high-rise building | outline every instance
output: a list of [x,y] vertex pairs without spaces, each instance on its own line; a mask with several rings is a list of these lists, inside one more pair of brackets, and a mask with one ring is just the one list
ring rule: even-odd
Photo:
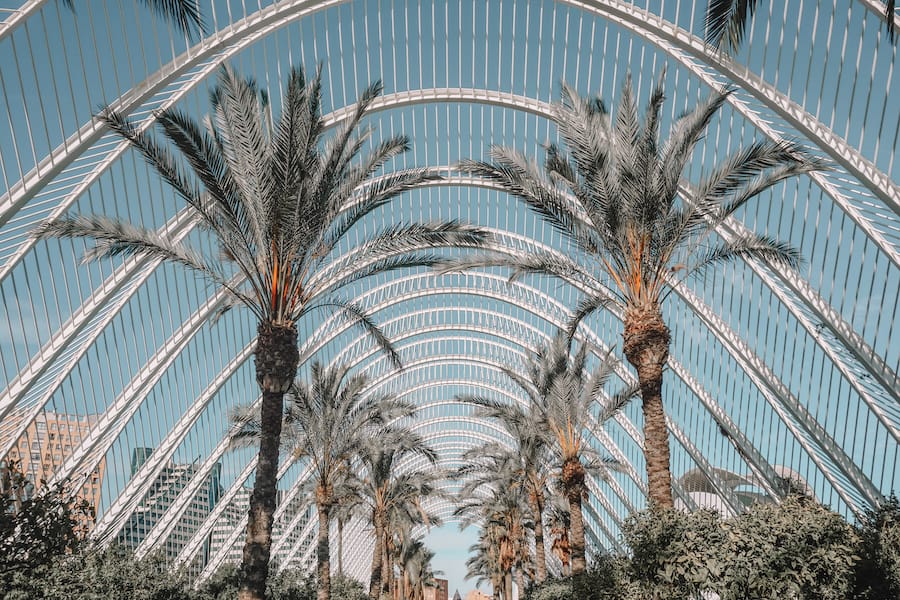
[[[251,489],[242,487],[237,493],[216,521],[210,534],[209,555],[214,556],[220,551],[242,519],[248,514]],[[295,497],[286,510],[283,517],[277,521],[273,529],[273,539],[278,540],[284,533],[286,525],[292,521],[299,511],[303,511],[307,513],[289,534],[290,538],[287,543],[279,546],[288,550],[292,547],[293,543],[298,541],[302,531],[310,518],[310,511],[314,509],[307,503],[303,497]],[[244,537],[240,536],[225,552],[224,563],[238,564],[241,562]],[[279,506],[284,500],[285,494],[283,490],[278,490],[276,494],[276,502]],[[296,555],[292,561],[292,565],[301,568],[305,567],[296,562],[301,558]],[[274,558],[278,560],[284,560],[283,552]]]
[[[128,547],[136,547],[170,508],[197,472],[200,466],[195,463],[177,463],[170,461],[162,470],[143,499],[134,510],[118,537],[119,541]],[[166,542],[165,551],[168,556],[175,557],[183,546],[188,542],[218,502],[221,492],[219,480],[221,466],[217,462],[207,477],[205,484],[199,489]],[[153,448],[135,448],[132,454],[131,471],[133,477],[152,452]]]
[[[11,448],[4,462],[18,463],[18,468],[32,484],[34,492],[39,490],[44,483],[51,480],[55,472],[79,447],[83,439],[87,436],[97,419],[97,415],[76,415],[42,411],[28,424],[23,433]],[[89,474],[82,489],[75,491],[75,499],[86,500],[95,513],[100,504],[102,481],[105,468],[105,459],[101,459],[96,468]],[[3,421],[3,432],[8,435],[13,431],[17,431],[26,417],[24,410],[12,414]]]

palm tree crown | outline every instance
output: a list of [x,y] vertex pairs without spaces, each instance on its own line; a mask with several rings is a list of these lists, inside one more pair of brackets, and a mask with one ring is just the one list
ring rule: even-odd
[[498,265],[512,266],[515,276],[525,273],[545,273],[564,279],[588,291],[574,310],[568,328],[570,337],[582,319],[601,308],[617,305],[624,313],[623,353],[637,371],[644,411],[645,452],[651,501],[667,506],[672,505],[668,439],[661,394],[662,371],[668,358],[670,335],[661,314],[662,302],[677,283],[716,264],[746,256],[795,267],[800,257],[794,248],[765,236],[749,232],[726,241],[713,235],[716,228],[757,195],[789,177],[824,168],[821,162],[807,155],[799,145],[789,142],[761,141],[739,149],[689,190],[680,177],[712,118],[732,93],[728,90],[715,92],[673,123],[668,140],[659,144],[664,72],[652,91],[642,123],[629,75],[626,79],[614,119],[600,98],[582,98],[570,86],[563,84],[563,100],[555,106],[554,119],[565,147],[552,143],[547,149],[544,171],[521,153],[498,146],[491,149],[492,162],[462,161],[460,169],[493,181],[521,199],[565,236],[572,251],[566,254],[535,253],[528,256],[478,257],[457,261],[455,268]]

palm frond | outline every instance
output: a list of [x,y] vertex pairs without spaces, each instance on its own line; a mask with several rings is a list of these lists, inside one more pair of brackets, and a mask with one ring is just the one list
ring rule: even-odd
[[566,326],[565,335],[568,343],[570,344],[574,337],[579,324],[588,316],[592,314],[599,309],[608,308],[617,304],[616,299],[608,296],[600,295],[590,295],[580,299],[575,309],[569,318]]
[[896,4],[895,0],[886,0],[884,17],[888,34],[889,41],[893,42],[895,39],[896,28],[895,21]]
[[[205,27],[197,0],[141,0],[143,4],[155,12],[161,17],[169,21],[190,40],[194,41],[205,33]],[[75,13],[75,0],[59,0],[64,5]]]
[[320,255],[326,255],[334,249],[341,238],[356,224],[364,217],[402,193],[418,187],[427,182],[439,180],[441,176],[428,169],[423,168],[402,170],[382,177],[373,182],[365,188],[359,201],[354,203],[335,218],[332,225],[322,237]]
[[117,134],[129,142],[132,147],[142,154],[146,161],[176,192],[183,199],[194,209],[208,226],[213,227],[214,220],[206,210],[202,201],[199,187],[184,172],[167,148],[157,143],[153,138],[145,132],[139,131],[135,124],[121,113],[107,107],[98,112],[97,118]]
[[700,257],[696,263],[688,269],[688,275],[699,275],[712,265],[733,261],[740,258],[755,259],[795,269],[799,266],[801,258],[798,251],[786,243],[777,241],[767,236],[750,233],[737,238],[730,243],[724,242],[712,248]]
[[735,54],[739,49],[756,8],[759,0],[709,0],[705,18],[706,42],[715,48],[723,50],[727,54]]
[[310,312],[327,308],[334,308],[351,323],[359,326],[370,335],[375,343],[389,359],[392,365],[398,369],[402,369],[402,362],[398,353],[391,342],[374,321],[369,313],[361,306],[355,302],[332,296],[326,300],[322,300],[309,306],[306,312]]

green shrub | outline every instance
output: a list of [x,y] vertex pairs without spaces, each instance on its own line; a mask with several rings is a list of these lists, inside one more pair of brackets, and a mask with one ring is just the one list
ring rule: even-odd
[[870,511],[862,518],[857,530],[860,540],[859,553],[860,557],[854,584],[854,597],[863,600],[895,600],[900,597],[900,504],[896,496],[892,495],[889,499],[875,511]]
[[628,516],[623,529],[624,538],[632,553],[627,569],[628,577],[633,583],[632,593],[636,598],[657,600],[692,600],[707,592],[717,592],[724,567],[720,551],[726,538],[718,513],[706,510],[688,513],[672,509],[651,509]]
[[136,560],[130,551],[116,545],[101,551],[85,551],[68,556],[60,557],[55,561],[30,572],[24,572],[13,581],[5,596],[6,600],[28,600],[32,599],[61,600],[189,600],[191,596],[187,578],[183,573],[170,571],[161,555],[152,555],[142,560]]
[[852,597],[850,593],[854,568],[857,558],[855,554],[857,539],[853,529],[841,516],[802,496],[791,495],[779,505],[759,505],[724,524],[727,534],[724,556],[727,562],[722,578],[721,600],[755,599],[842,600]]

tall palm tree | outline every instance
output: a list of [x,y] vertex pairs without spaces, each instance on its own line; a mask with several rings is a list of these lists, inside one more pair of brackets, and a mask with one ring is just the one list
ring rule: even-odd
[[206,253],[186,241],[177,242],[149,228],[98,215],[65,217],[42,225],[34,234],[39,237],[92,238],[97,244],[85,254],[85,260],[117,256],[143,256],[180,264],[225,291],[228,299],[219,314],[240,303],[259,319],[255,352],[256,380],[262,391],[262,434],[241,570],[241,599],[263,598],[268,571],[283,397],[296,376],[299,358],[296,322],[309,312],[334,311],[365,328],[396,364],[399,357],[363,307],[337,295],[342,287],[370,275],[411,266],[434,265],[439,261],[433,253],[415,249],[444,245],[478,243],[485,238],[480,231],[457,223],[395,225],[373,235],[340,258],[338,248],[346,233],[365,216],[398,195],[433,177],[424,169],[401,171],[372,180],[372,176],[387,162],[409,148],[407,137],[399,136],[380,142],[364,153],[371,131],[357,132],[362,117],[383,88],[377,83],[369,87],[330,141],[323,141],[325,126],[321,113],[321,70],[308,82],[301,68],[290,71],[280,119],[274,124],[267,103],[255,85],[223,66],[212,94],[212,115],[199,124],[175,109],[159,112],[156,121],[166,141],[161,144],[152,134],[140,131],[123,115],[106,110],[100,116],[107,126],[131,143],[184,201],[219,248],[219,253]]
[[368,377],[364,374],[349,375],[349,365],[326,367],[317,362],[312,365],[310,382],[300,381],[292,388],[292,395],[285,414],[285,424],[291,431],[290,437],[294,442],[294,457],[298,459],[307,458],[312,467],[319,523],[317,553],[318,600],[328,600],[330,596],[330,556],[329,529],[332,511],[337,501],[334,491],[334,486],[345,478],[347,467],[370,439],[393,436],[387,423],[411,415],[416,411],[414,406],[389,394],[367,393]]
[[487,398],[469,395],[458,395],[456,400],[476,405],[475,416],[497,419],[512,439],[512,449],[506,450],[496,443],[488,443],[467,452],[462,458],[466,463],[458,473],[459,477],[470,476],[496,478],[496,464],[506,464],[512,475],[511,485],[524,488],[530,508],[535,545],[535,581],[539,584],[545,582],[547,574],[543,521],[545,500],[550,474],[550,447],[537,411],[514,404],[501,403]]
[[[580,573],[586,569],[584,524],[582,510],[582,500],[587,494],[586,477],[590,471],[606,478],[608,468],[617,466],[614,460],[599,454],[588,442],[595,421],[600,426],[615,415],[630,399],[637,390],[625,390],[604,401],[601,395],[612,374],[614,359],[610,353],[592,369],[588,368],[589,346],[585,343],[570,357],[568,336],[561,331],[546,345],[539,346],[528,358],[524,376],[511,369],[505,369],[506,374],[516,383],[529,398],[529,403],[548,435],[547,442],[559,470],[558,478],[563,494],[569,502],[570,540],[573,575]],[[592,416],[592,410],[598,404],[600,408],[596,421]]]
[[[386,560],[387,537],[392,534],[390,524],[405,522],[409,524],[403,529],[411,529],[411,525],[422,524],[431,525],[433,517],[423,507],[423,499],[438,496],[437,485],[445,474],[439,469],[433,468],[437,460],[437,454],[425,442],[422,437],[405,428],[398,427],[377,437],[365,440],[358,454],[362,468],[355,480],[357,486],[355,494],[365,508],[366,517],[373,526],[375,542],[373,553],[369,590],[370,597],[375,600],[389,591],[390,562]],[[399,474],[397,467],[402,459],[416,455],[424,457],[432,468],[406,470]]]
[[[142,3],[175,26],[177,30],[186,35],[189,39],[194,40],[204,32],[204,25],[200,11],[198,0],[141,0]],[[61,0],[64,5],[74,12],[75,8],[75,0]]]
[[[715,48],[721,49],[728,54],[734,54],[739,50],[746,30],[752,20],[760,0],[709,0],[705,17],[706,41]],[[895,31],[894,19],[896,4],[895,0],[886,0],[883,16],[890,41],[894,41]]]
[[553,120],[568,151],[556,144],[548,146],[544,170],[512,148],[493,147],[490,152],[493,162],[462,161],[460,169],[495,182],[519,198],[563,234],[569,245],[567,255],[487,256],[457,261],[455,269],[494,265],[512,266],[516,277],[524,273],[546,273],[590,290],[575,308],[569,326],[570,337],[582,319],[601,308],[617,305],[624,312],[623,354],[638,373],[644,418],[644,444],[650,501],[662,506],[672,506],[669,444],[662,399],[663,370],[669,356],[670,332],[662,316],[663,301],[677,282],[717,264],[748,256],[794,267],[800,258],[795,250],[768,237],[749,233],[726,243],[712,234],[714,229],[761,192],[790,177],[823,168],[823,163],[810,157],[795,143],[762,141],[739,150],[711,171],[696,185],[688,202],[679,199],[681,176],[707,126],[732,91],[715,92],[673,123],[669,138],[661,147],[658,140],[664,98],[662,73],[651,95],[641,124],[630,75],[626,79],[614,121],[600,98],[581,98],[573,88],[563,83],[563,101],[555,105]]

